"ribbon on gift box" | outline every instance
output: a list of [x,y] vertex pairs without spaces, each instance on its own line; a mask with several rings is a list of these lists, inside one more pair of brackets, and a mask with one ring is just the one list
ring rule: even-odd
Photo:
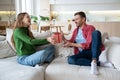
[[55,38],[56,43],[61,43],[62,41],[62,36],[60,32],[55,32],[55,34],[54,32],[52,36]]

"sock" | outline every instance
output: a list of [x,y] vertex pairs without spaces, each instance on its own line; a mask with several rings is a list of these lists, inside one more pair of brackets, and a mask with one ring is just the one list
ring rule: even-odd
[[37,64],[33,67],[39,67],[41,65]]
[[95,74],[95,75],[99,74],[97,67],[97,63],[93,62],[91,62],[91,74]]

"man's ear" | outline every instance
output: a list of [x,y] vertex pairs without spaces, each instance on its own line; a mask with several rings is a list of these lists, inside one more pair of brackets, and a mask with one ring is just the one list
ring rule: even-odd
[[83,16],[82,21],[86,21],[86,17],[85,19]]

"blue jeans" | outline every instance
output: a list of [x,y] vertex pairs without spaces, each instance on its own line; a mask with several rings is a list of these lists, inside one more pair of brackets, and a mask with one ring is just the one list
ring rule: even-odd
[[52,46],[49,46],[42,50],[36,52],[31,55],[27,56],[21,56],[17,58],[17,61],[19,64],[31,66],[35,66],[36,64],[40,64],[46,62],[51,62],[54,58],[55,49],[54,46],[50,45]]
[[71,64],[85,66],[91,66],[91,63],[92,59],[96,59],[97,61],[97,65],[100,66],[100,62],[97,60],[99,60],[99,56],[101,52],[100,48],[102,44],[101,39],[101,33],[99,31],[95,30],[92,34],[92,38],[91,49],[83,50],[80,52],[78,53],[80,54],[69,56],[68,59],[68,63]]

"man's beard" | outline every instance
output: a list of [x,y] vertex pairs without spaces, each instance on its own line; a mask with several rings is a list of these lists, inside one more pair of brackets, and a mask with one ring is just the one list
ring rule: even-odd
[[82,27],[83,23],[81,23],[77,25],[76,23],[77,28],[78,27]]

